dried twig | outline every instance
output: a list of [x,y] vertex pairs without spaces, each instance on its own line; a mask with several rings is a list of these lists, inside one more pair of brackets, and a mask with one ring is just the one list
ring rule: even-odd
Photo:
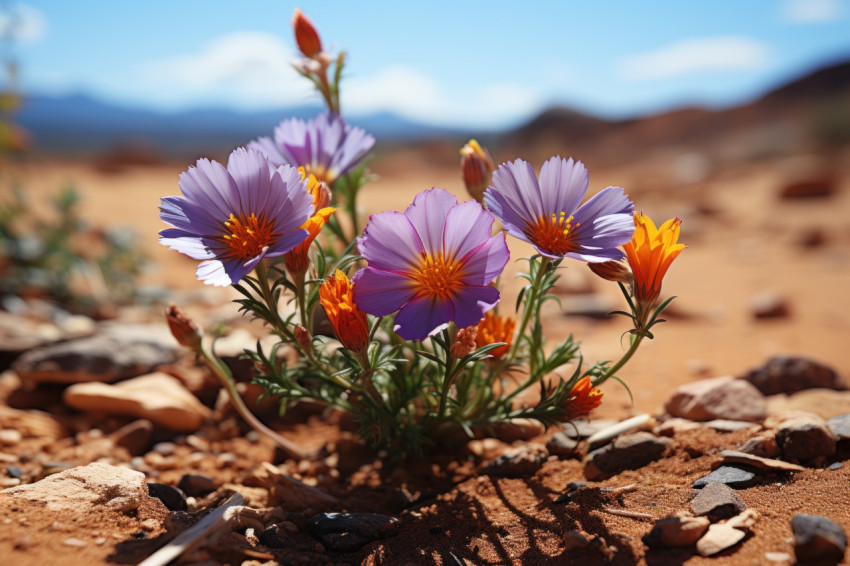
[[617,509],[605,506],[603,506],[599,509],[602,511],[614,515],[637,519],[653,519],[652,515],[646,514],[647,513],[634,512],[625,510]]
[[228,509],[243,504],[243,498],[239,493],[235,493],[223,503],[223,504],[200,521],[179,535],[173,540],[144,560],[137,566],[164,566],[185,552],[193,548],[212,532],[226,524]]

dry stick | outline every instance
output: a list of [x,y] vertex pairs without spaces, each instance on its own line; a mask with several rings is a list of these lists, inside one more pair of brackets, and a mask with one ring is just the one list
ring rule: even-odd
[[637,519],[653,519],[652,515],[644,513],[630,511],[617,509],[605,506],[603,506],[599,509],[607,513],[620,516]]
[[183,532],[170,542],[143,561],[137,566],[164,566],[185,552],[193,548],[214,530],[224,525],[227,518],[226,513],[230,508],[243,504],[243,498],[239,493],[235,493],[219,507],[196,524]]

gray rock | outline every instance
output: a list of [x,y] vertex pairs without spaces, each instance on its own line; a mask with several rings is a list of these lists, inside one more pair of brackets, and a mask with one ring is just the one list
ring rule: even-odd
[[396,535],[399,530],[399,520],[392,516],[364,513],[319,513],[309,519],[309,526],[311,533],[327,547],[340,552],[349,552],[357,550],[372,541]]
[[733,517],[746,510],[746,505],[740,496],[732,489],[725,484],[717,483],[709,483],[691,502],[691,509],[696,516],[706,516],[712,522]]
[[125,338],[102,332],[90,337],[53,344],[26,352],[13,363],[12,368],[23,381],[62,383],[75,383],[96,381],[108,383],[150,372],[157,366],[175,362],[176,358],[174,350],[156,342]]
[[836,564],[842,561],[847,544],[846,534],[839,524],[825,517],[816,515],[798,514],[791,519],[791,527],[795,541],[794,549],[798,562],[802,563],[815,562],[822,564]]
[[801,413],[799,415],[786,420],[781,424],[776,432],[776,441],[784,458],[789,460],[804,461],[823,456],[830,456],[836,453],[836,438],[823,420],[818,415]]
[[657,437],[647,432],[639,432],[619,437],[611,444],[593,451],[586,458],[584,464],[584,474],[590,480],[600,480],[627,470],[638,469],[661,457],[667,447],[672,442],[669,438]]
[[764,396],[753,386],[747,382],[727,376],[698,381],[680,386],[665,405],[665,410],[672,416],[697,421],[706,421],[716,419],[724,419],[744,421],[762,421],[766,414],[766,402]]
[[562,432],[558,431],[546,442],[546,447],[549,453],[561,457],[570,457],[576,454],[578,445],[578,441],[571,438]]
[[848,389],[847,384],[839,374],[832,368],[802,357],[784,356],[777,356],[770,359],[762,366],[749,371],[739,377],[753,384],[763,395],[772,395],[782,393],[789,394],[808,389],[819,388],[842,390]]
[[831,418],[826,421],[826,423],[832,433],[839,440],[850,440],[850,414],[843,414]]
[[756,474],[747,470],[734,466],[724,465],[711,472],[711,473],[695,481],[691,486],[696,489],[701,489],[711,484],[716,483],[723,484],[733,488],[741,489],[752,486],[757,480]]
[[652,548],[669,547],[681,547],[693,545],[703,534],[710,525],[709,519],[705,517],[680,516],[662,519],[657,521],[650,532],[642,538],[643,542]]
[[828,470],[835,471],[842,468],[844,463],[840,462],[836,462],[828,466]]
[[508,477],[519,477],[532,475],[539,469],[549,454],[545,446],[538,443],[527,443],[518,447],[509,449],[482,469],[483,474]]

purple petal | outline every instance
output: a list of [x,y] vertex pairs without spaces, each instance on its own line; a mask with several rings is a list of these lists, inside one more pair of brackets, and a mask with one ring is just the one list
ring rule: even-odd
[[493,174],[492,180],[495,190],[500,192],[509,205],[521,218],[527,222],[533,223],[546,214],[540,192],[538,181],[530,164],[524,160],[518,159],[513,162],[502,164]]
[[571,158],[565,160],[559,157],[552,157],[541,167],[539,182],[544,211],[550,214],[564,212],[569,216],[577,209],[587,190],[589,182],[589,177],[586,167],[580,162],[576,162]]
[[276,166],[287,164],[294,166],[304,166],[311,163],[313,153],[311,145],[312,141],[308,133],[307,125],[304,121],[293,118],[282,122],[274,129],[274,136],[275,142],[280,154],[283,159],[283,163],[275,163]]
[[385,316],[398,310],[414,296],[411,279],[405,276],[386,271],[381,271],[367,267],[358,271],[352,280],[354,300],[357,306],[364,312],[378,316]]
[[477,201],[466,201],[456,205],[446,213],[440,215],[441,221],[445,226],[443,237],[442,248],[447,257],[453,257],[458,260],[462,260],[476,249],[489,240],[494,219],[492,214],[484,210]]
[[227,171],[235,182],[238,189],[237,198],[239,205],[238,209],[244,216],[254,212],[259,216],[261,211],[265,211],[271,194],[270,183],[270,174],[268,160],[262,152],[251,149],[237,148],[230,155],[228,159]]
[[599,263],[612,260],[618,261],[626,257],[622,251],[614,247],[602,249],[594,250],[590,248],[584,248],[583,251],[577,252],[569,252],[563,257],[568,257],[574,259],[591,263]]
[[174,227],[193,234],[210,236],[220,234],[223,228],[221,222],[210,215],[207,210],[180,196],[161,197],[160,212],[159,217],[166,223]]
[[284,234],[301,226],[314,213],[313,198],[307,189],[307,180],[302,181],[300,172],[294,167],[288,165],[284,165],[275,170],[271,177],[270,184],[270,199],[268,205],[268,217],[275,221],[275,233]]
[[536,219],[525,219],[518,214],[511,203],[499,192],[492,187],[485,190],[484,201],[488,208],[502,223],[505,230],[514,237],[527,242],[532,243],[525,233],[526,225],[532,222],[536,222]]
[[406,340],[422,340],[439,330],[441,326],[449,322],[454,318],[455,310],[451,300],[432,296],[420,296],[410,301],[400,309],[394,320],[396,333]]
[[[483,318],[484,314],[495,306],[499,302],[500,295],[499,291],[495,288],[491,286],[464,286],[455,293],[452,298],[455,312],[452,320],[456,323],[458,327],[463,328],[475,325]],[[398,322],[398,316],[395,321]]]
[[270,169],[275,169],[279,166],[288,163],[272,139],[266,136],[264,136],[248,143],[248,148],[263,153],[269,161]]
[[449,252],[448,247],[444,250],[443,241],[443,231],[447,224],[447,216],[452,207],[458,204],[457,198],[444,190],[432,188],[417,194],[414,198],[412,204],[407,207],[404,213],[418,234],[426,252],[431,255],[445,251]]
[[387,211],[379,214],[372,215],[362,235],[357,241],[358,248],[361,254],[367,261],[371,267],[381,270],[400,272],[408,272],[418,264],[421,253],[424,249],[422,242],[407,216],[397,211]]
[[502,272],[510,257],[509,251],[505,241],[504,232],[489,239],[485,244],[474,251],[464,262],[462,281],[467,284],[483,286],[489,284]]
[[336,177],[341,176],[346,174],[354,168],[365,156],[372,148],[375,143],[375,138],[359,128],[351,127],[347,131],[344,141],[334,156],[331,165],[331,170],[336,172]]
[[268,248],[267,257],[277,257],[284,254],[300,244],[309,236],[309,232],[305,229],[296,229],[285,233],[281,236]]
[[162,244],[167,246],[196,260],[206,260],[214,258],[215,254],[205,240],[192,233],[177,229],[167,229],[160,232],[158,241]]
[[583,224],[590,220],[603,216],[614,214],[624,214],[633,215],[634,205],[624,193],[624,189],[617,187],[608,187],[596,194],[575,211],[574,216],[574,221]]
[[235,198],[237,191],[237,186],[223,165],[217,162],[212,162],[206,159],[198,159],[195,167],[191,167],[180,175],[179,185],[187,200],[206,210],[214,217],[225,221],[235,211],[239,201]]

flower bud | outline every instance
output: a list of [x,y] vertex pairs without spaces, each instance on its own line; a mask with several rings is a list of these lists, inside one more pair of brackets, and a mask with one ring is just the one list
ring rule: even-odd
[[202,334],[198,327],[175,305],[171,304],[165,313],[166,320],[173,336],[179,344],[194,351],[199,351],[201,347]]
[[297,45],[302,54],[311,59],[316,58],[322,51],[322,44],[320,38],[316,29],[310,20],[296,7],[292,23]]
[[462,358],[472,352],[476,347],[477,326],[471,326],[471,327],[459,329],[456,336],[455,340],[451,346],[450,351],[451,356],[456,359]]
[[309,332],[305,327],[301,325],[297,325],[294,332],[296,341],[299,345],[304,351],[308,352],[312,350],[312,339]]
[[613,260],[599,263],[588,263],[588,268],[595,274],[603,279],[630,285],[633,283],[633,275],[629,266],[621,262]]
[[461,157],[461,167],[463,179],[467,190],[470,195],[479,202],[483,202],[483,196],[484,192],[490,184],[492,172],[495,170],[495,166],[488,151],[479,144],[475,139],[471,139],[460,151]]

